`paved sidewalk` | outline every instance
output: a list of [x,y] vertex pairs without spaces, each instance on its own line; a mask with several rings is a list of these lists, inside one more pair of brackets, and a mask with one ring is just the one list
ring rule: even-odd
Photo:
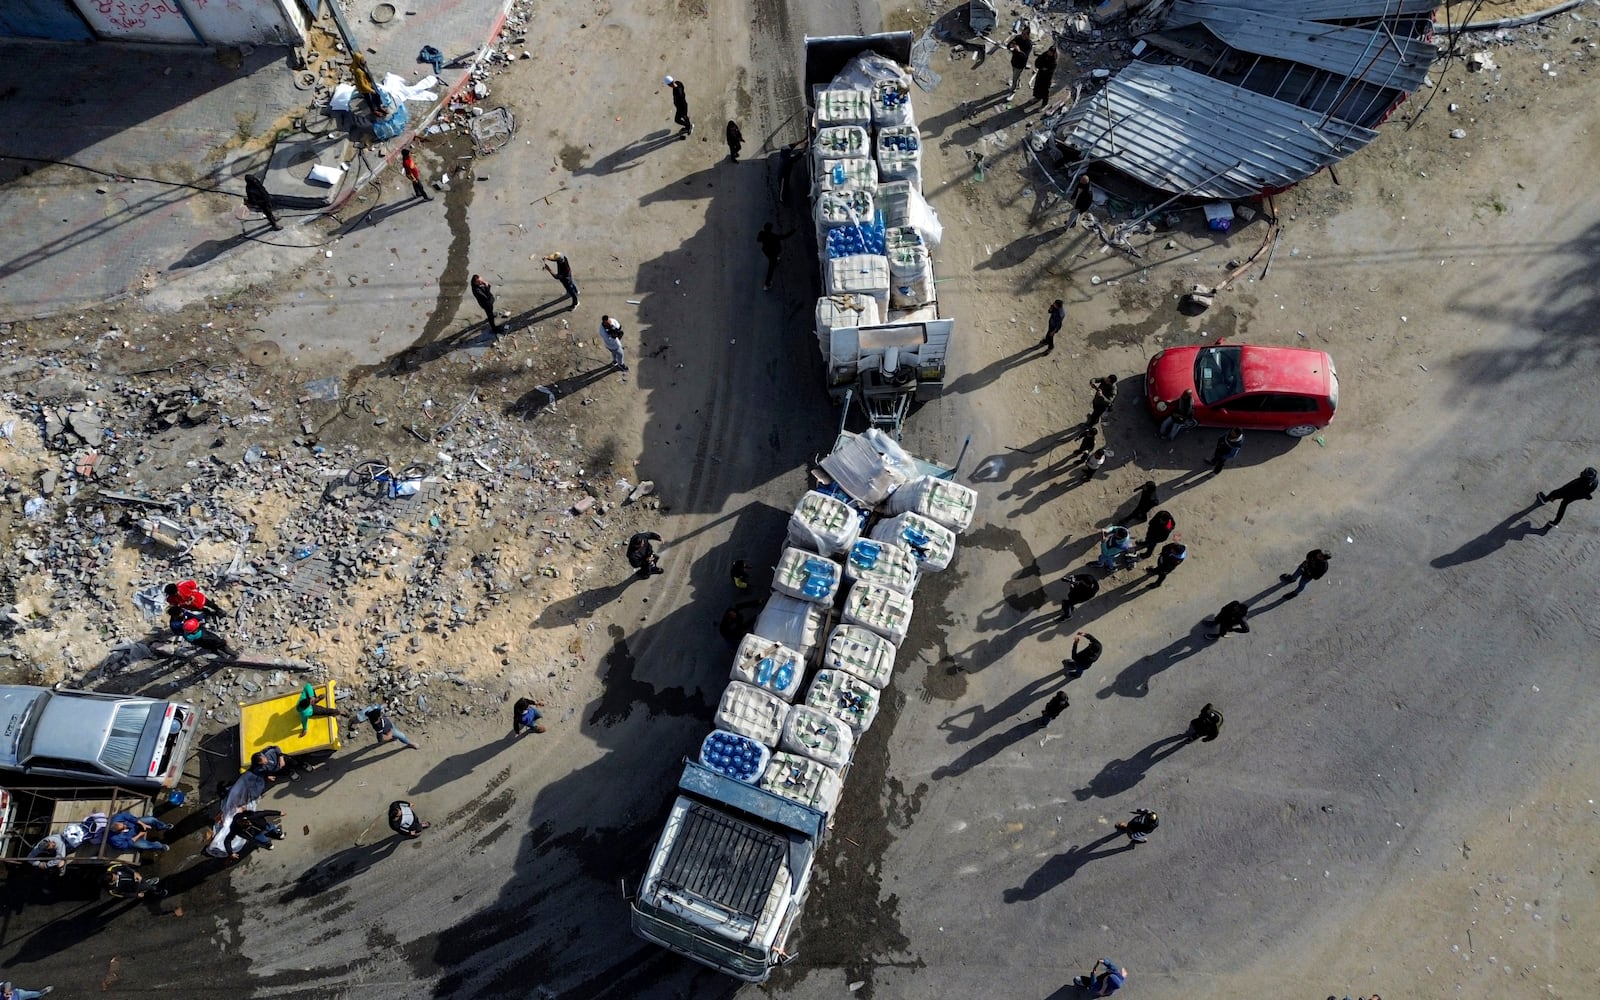
[[[299,265],[323,236],[294,224],[318,213],[281,212],[286,229],[278,234],[242,208],[243,174],[262,170],[275,140],[308,118],[315,92],[292,68],[288,49],[221,50],[181,47],[12,43],[0,45],[0,129],[6,137],[0,162],[0,231],[8,234],[0,254],[0,320],[47,316],[116,298],[166,289],[163,305],[240,284],[236,275],[256,276]],[[432,45],[459,65],[445,69],[444,84],[453,90],[466,83],[475,58],[505,23],[508,0],[448,0],[418,6],[380,27],[367,17],[378,3],[359,0],[345,16],[378,78],[393,71],[413,83],[433,71],[415,59],[423,45]],[[346,58],[314,30],[315,65]],[[398,139],[367,152],[364,161],[375,169],[400,147]],[[408,104],[412,128],[429,118],[432,107]]]

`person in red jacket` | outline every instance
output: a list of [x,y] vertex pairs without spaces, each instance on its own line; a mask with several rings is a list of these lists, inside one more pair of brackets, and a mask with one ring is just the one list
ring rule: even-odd
[[176,608],[210,617],[224,617],[228,612],[201,591],[196,581],[189,579],[167,584],[165,588],[166,601],[169,609]]

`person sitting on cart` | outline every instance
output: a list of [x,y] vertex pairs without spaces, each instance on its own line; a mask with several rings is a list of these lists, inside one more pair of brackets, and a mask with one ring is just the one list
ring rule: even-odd
[[293,780],[292,768],[293,762],[277,745],[272,745],[252,755],[249,772],[260,777],[269,784],[276,782],[279,778],[286,775]]
[[68,849],[62,834],[58,833],[47,836],[39,841],[28,855],[31,864],[42,871],[61,876],[65,875]]
[[319,698],[312,684],[306,683],[303,688],[295,709],[301,720],[301,727],[300,736],[305,736],[308,732],[310,720],[314,717],[337,717],[339,713],[336,709],[318,704]]

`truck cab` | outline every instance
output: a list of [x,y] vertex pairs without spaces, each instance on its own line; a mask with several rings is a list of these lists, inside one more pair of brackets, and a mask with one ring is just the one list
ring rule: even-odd
[[662,834],[653,851],[640,890],[632,905],[632,927],[638,936],[730,976],[749,982],[765,982],[774,967],[791,959],[786,943],[805,901],[815,855],[827,825],[827,814],[743,782],[725,777],[693,761],[686,761],[679,791]]

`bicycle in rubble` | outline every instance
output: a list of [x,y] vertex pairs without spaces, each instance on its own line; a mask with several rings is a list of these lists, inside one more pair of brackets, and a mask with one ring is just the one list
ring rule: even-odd
[[414,495],[419,491],[421,482],[428,476],[428,468],[420,464],[409,464],[395,472],[386,460],[368,459],[355,464],[346,475],[346,484],[363,492],[369,492],[375,487],[382,490],[389,499]]

